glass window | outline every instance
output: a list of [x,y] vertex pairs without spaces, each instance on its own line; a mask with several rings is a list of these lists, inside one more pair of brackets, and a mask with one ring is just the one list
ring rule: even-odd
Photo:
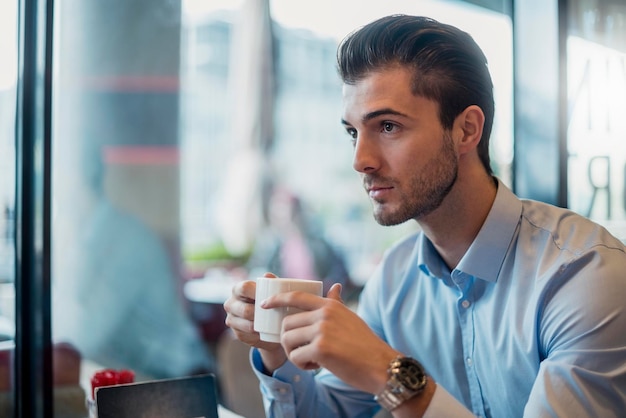
[[180,111],[181,3],[167,0],[122,0],[112,2],[90,1],[55,1],[54,77],[52,163],[52,334],[55,347],[55,385],[67,388],[62,404],[65,408],[85,409],[85,396],[91,396],[89,379],[96,371],[104,368],[133,370],[136,380],[175,377],[214,370],[213,357],[189,311],[183,296],[180,256],[180,158],[179,153]]
[[[507,184],[511,184],[511,164],[513,159],[512,88],[512,35],[510,17],[463,3],[425,1],[415,4],[399,1],[364,4],[358,1],[299,3],[282,0],[272,0],[271,4],[273,51],[274,100],[264,105],[275,107],[270,144],[261,150],[264,167],[261,171],[303,200],[316,219],[312,220],[345,256],[353,279],[362,285],[381,253],[393,240],[415,227],[412,223],[393,228],[380,227],[372,221],[369,204],[351,167],[352,149],[339,122],[341,111],[341,84],[336,74],[336,48],[340,40],[353,29],[381,16],[391,13],[423,14],[459,26],[474,36],[487,55],[493,78],[497,111],[492,138],[492,155],[494,170]],[[246,2],[211,3],[187,0],[186,4],[184,48],[190,55],[182,61],[183,81],[183,133],[181,137],[182,157],[185,162],[182,166],[182,245],[191,274],[202,274],[213,263],[212,258],[229,254],[234,257],[245,256],[251,245],[241,222],[243,214],[261,220],[268,213],[249,213],[244,197],[239,203],[227,203],[248,184],[258,180],[258,176],[246,159],[240,146],[237,128],[246,116],[236,99],[239,56],[235,36]],[[226,47],[223,42],[230,39],[231,43]],[[250,31],[252,37],[259,33]]]
[[[341,126],[341,84],[334,69],[337,43],[354,28],[383,15],[398,12],[427,15],[461,27],[473,35],[487,54],[494,81],[497,108],[492,151],[495,171],[509,185],[512,156],[512,78],[511,23],[507,16],[462,3],[423,1],[414,6],[401,1],[363,4],[359,1],[298,3],[287,1],[122,0],[112,1],[55,1],[52,209],[52,336],[62,362],[55,363],[55,383],[71,388],[61,406],[84,408],[84,396],[91,396],[89,379],[99,368],[133,369],[136,380],[182,376],[205,371],[222,372],[216,363],[225,329],[222,304],[234,282],[267,271],[343,281],[357,294],[385,249],[399,237],[416,228],[413,223],[383,229],[373,221],[370,206],[352,166],[352,148]],[[296,223],[316,249],[296,265],[282,262],[282,238]]]
[[8,1],[0,2],[0,71],[0,230],[0,416],[9,416],[12,396],[13,359],[12,352],[14,344],[15,326],[15,245],[14,241],[15,197],[15,128],[17,53],[17,1]]
[[626,144],[626,121],[623,116],[626,112],[626,5],[621,1],[609,1],[597,2],[577,1],[572,4],[568,21],[567,54],[568,98],[569,104],[567,137],[568,155],[568,189],[570,207],[606,226],[619,238],[626,239]]

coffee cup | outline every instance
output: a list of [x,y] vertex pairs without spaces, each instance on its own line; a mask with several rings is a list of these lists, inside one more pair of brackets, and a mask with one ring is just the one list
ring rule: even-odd
[[259,332],[261,340],[269,342],[280,342],[280,336],[283,320],[286,316],[302,311],[293,307],[284,307],[265,309],[260,307],[260,303],[271,296],[281,293],[296,291],[307,292],[319,296],[323,296],[323,282],[319,281],[311,280],[288,278],[278,278],[258,277],[256,281],[255,312],[254,330]]

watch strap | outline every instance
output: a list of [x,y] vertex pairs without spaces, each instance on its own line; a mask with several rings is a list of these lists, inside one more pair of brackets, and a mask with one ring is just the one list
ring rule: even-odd
[[395,387],[391,387],[388,383],[385,389],[379,394],[375,396],[375,400],[386,410],[391,411],[396,408],[406,400],[408,400],[394,392],[398,392]]
[[[389,411],[391,411],[399,406],[406,401],[421,393],[426,385],[427,378],[422,366],[414,359],[398,357],[391,362],[388,369],[389,378],[386,384],[385,389],[374,398],[382,407]],[[402,362],[407,360],[410,361],[414,367],[418,367],[420,371],[420,375],[417,382],[417,386],[412,389],[404,385],[398,378],[399,374],[404,372],[400,369]]]

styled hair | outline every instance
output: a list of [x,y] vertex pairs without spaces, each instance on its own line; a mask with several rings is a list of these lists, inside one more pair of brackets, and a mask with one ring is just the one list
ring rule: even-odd
[[492,175],[489,153],[489,140],[492,128],[494,113],[493,84],[487,66],[487,60],[483,52],[469,34],[457,28],[426,17],[402,15],[392,15],[377,20],[349,34],[339,45],[337,55],[338,69],[344,84],[354,84],[374,72],[399,65],[411,68],[414,74],[411,87],[412,94],[433,100],[439,104],[439,118],[444,129],[451,129],[455,118],[470,105],[476,105],[481,108],[485,116],[483,132],[478,148],[478,154],[487,172]]

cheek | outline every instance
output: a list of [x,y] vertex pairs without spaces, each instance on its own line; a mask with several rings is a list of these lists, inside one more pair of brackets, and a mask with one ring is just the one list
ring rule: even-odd
[[390,166],[394,172],[399,173],[403,173],[407,175],[414,173],[420,169],[424,162],[424,154],[416,152],[413,150],[400,150],[393,156],[393,160],[389,159]]

